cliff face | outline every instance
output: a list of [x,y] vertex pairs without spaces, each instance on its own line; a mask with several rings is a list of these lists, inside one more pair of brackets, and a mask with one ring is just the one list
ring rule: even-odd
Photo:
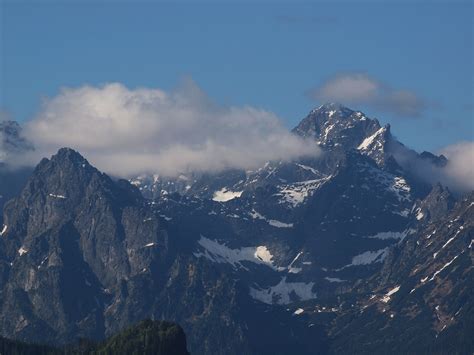
[[[386,353],[415,353],[424,352],[444,354],[449,353],[470,353],[474,347],[474,340],[470,335],[473,329],[474,307],[472,295],[474,282],[473,262],[474,258],[474,194],[470,193],[453,206],[442,217],[434,218],[419,226],[414,234],[392,249],[381,270],[370,281],[361,283],[355,291],[357,306],[346,312],[335,321],[332,328],[332,335],[335,339],[332,351],[337,352],[348,349],[357,353],[374,353],[382,351]],[[446,194],[437,187],[420,205],[431,211],[440,211],[446,207]]]
[[[139,192],[126,182],[115,182],[89,165],[87,161],[74,151],[62,148],[51,160],[43,160],[35,170],[19,197],[11,201],[5,206],[2,239],[2,319],[1,326],[3,335],[33,340],[54,340],[69,341],[78,336],[95,338],[104,334],[105,324],[114,320],[122,310],[117,307],[106,307],[122,298],[126,285],[156,272],[166,260],[168,245],[168,236],[157,217],[146,208]],[[144,315],[137,313],[129,321],[140,320]]]

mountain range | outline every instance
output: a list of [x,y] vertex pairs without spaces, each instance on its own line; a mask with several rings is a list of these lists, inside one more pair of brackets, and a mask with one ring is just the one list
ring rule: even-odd
[[[234,354],[395,353],[472,353],[473,307],[473,193],[452,193],[446,186],[426,180],[413,165],[430,164],[442,169],[450,162],[443,156],[412,151],[392,136],[391,127],[339,104],[329,103],[312,110],[292,131],[294,135],[313,140],[322,153],[318,157],[284,161],[270,161],[255,170],[230,169],[217,173],[186,172],[171,178],[157,174],[141,175],[128,180],[112,178],[96,169],[79,152],[65,147],[32,169],[12,169],[5,160],[0,166],[0,201],[3,212],[0,239],[0,334],[8,338],[59,345],[68,344],[82,337],[99,341],[145,318],[178,322],[186,332],[190,353]],[[34,149],[22,136],[18,123],[0,123],[3,140],[0,157]]]

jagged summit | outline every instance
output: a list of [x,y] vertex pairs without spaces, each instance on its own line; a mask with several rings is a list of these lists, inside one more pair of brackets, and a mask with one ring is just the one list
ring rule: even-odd
[[109,178],[100,172],[94,167],[90,165],[88,161],[78,152],[70,148],[62,148],[49,159],[45,158],[39,163],[34,172],[32,178],[51,180],[52,179],[56,180],[56,184],[65,189],[69,189],[73,187],[73,184],[77,186],[83,186],[89,182],[93,175],[102,176],[107,179]]
[[443,167],[447,165],[448,160],[445,156],[441,154],[442,155],[437,156],[430,152],[424,151],[421,154],[420,152],[420,157],[425,160],[426,160],[439,167]]
[[77,151],[71,148],[66,147],[58,149],[58,152],[51,157],[50,161],[56,163],[64,163],[66,162],[72,164],[77,167],[78,166],[82,168],[88,167],[92,167],[86,159]]
[[141,204],[142,198],[138,190],[123,180],[115,182],[106,174],[101,172],[90,164],[82,155],[70,148],[62,148],[49,159],[44,159],[37,165],[19,196],[4,207],[4,219],[6,224],[13,225],[22,223],[22,216],[14,211],[22,210],[28,205],[30,219],[33,215],[40,216],[36,218],[37,226],[42,226],[49,221],[51,225],[55,223],[61,224],[69,221],[76,212],[84,210],[87,206],[93,203],[95,207],[100,206],[110,208],[116,208],[128,205]]
[[63,157],[77,160],[77,159],[81,160],[85,160],[85,159],[80,153],[73,149],[68,147],[62,147],[64,148],[60,148],[56,154],[52,157]]
[[332,117],[335,113],[339,113],[337,114],[344,116],[348,116],[350,115],[355,111],[337,102],[328,102],[312,110],[311,113],[326,113]]
[[293,130],[294,133],[306,138],[314,138],[321,146],[340,146],[344,149],[351,149],[356,148],[367,138],[371,136],[381,128],[381,126],[378,120],[369,118],[363,113],[359,111],[355,111],[338,103],[326,103],[311,111]]

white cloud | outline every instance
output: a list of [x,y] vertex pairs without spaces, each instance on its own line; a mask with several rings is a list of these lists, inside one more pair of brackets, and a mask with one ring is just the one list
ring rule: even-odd
[[389,148],[391,153],[400,165],[420,178],[432,184],[439,183],[449,187],[453,191],[459,193],[469,192],[474,190],[474,142],[470,141],[464,141],[447,146],[439,150],[437,154],[443,154],[447,159],[446,164],[437,164],[429,159],[423,159],[414,151],[409,149],[402,145],[393,145]]
[[331,100],[345,102],[349,102],[366,101],[372,99],[377,93],[379,86],[379,84],[364,74],[353,73],[355,74],[339,75],[329,80],[328,80],[315,91],[314,90],[314,95],[318,98],[326,100]]
[[446,176],[450,184],[457,186],[464,190],[470,191],[474,190],[474,142],[464,141],[466,142],[460,142],[443,148],[440,152],[448,158],[448,163],[445,170]]
[[225,107],[215,103],[190,79],[173,92],[147,88],[130,89],[119,83],[107,84],[99,87],[87,86],[76,88],[64,88],[57,96],[45,101],[39,114],[25,126],[25,134],[34,144],[39,155],[45,156],[64,146],[76,149],[102,170],[118,175],[127,176],[149,172],[171,175],[186,171],[217,171],[229,168],[254,168],[269,160],[288,160],[301,156],[319,154],[315,144],[290,134],[275,114],[252,106],[236,107]]
[[419,117],[427,105],[424,100],[411,91],[403,89],[395,89],[364,73],[348,73],[337,75],[324,82],[318,87],[310,91],[310,96],[315,99],[325,101],[333,101],[340,102],[344,104],[365,105],[401,116],[408,117]]

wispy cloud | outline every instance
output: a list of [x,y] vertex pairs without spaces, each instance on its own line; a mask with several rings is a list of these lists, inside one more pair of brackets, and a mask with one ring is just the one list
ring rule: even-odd
[[453,191],[459,193],[469,192],[474,190],[474,141],[462,141],[442,148],[436,153],[444,155],[447,158],[446,165],[439,165],[429,159],[423,159],[413,151],[401,145],[394,145],[389,148],[390,152],[401,166],[423,180],[433,184],[438,182],[448,187]]
[[48,155],[63,146],[75,148],[85,155],[101,169],[114,174],[126,176],[149,172],[172,175],[187,171],[217,171],[229,168],[254,168],[269,160],[288,160],[301,156],[318,154],[318,149],[313,142],[305,141],[289,133],[275,114],[261,109],[249,106],[237,107],[227,107],[215,103],[191,80],[187,80],[176,90],[169,92],[159,89],[142,88],[130,89],[119,83],[107,84],[99,87],[89,86],[63,89],[57,96],[45,101],[40,113],[25,126],[25,134],[34,144],[38,155]]
[[407,89],[396,89],[364,73],[353,72],[335,75],[327,80],[317,87],[309,91],[308,94],[311,98],[320,101],[334,101],[352,105],[363,105],[394,114],[401,117],[420,117],[425,109],[429,106],[428,103],[414,92]]
[[445,147],[439,151],[448,158],[448,164],[446,168],[446,173],[452,183],[466,190],[470,191],[474,190],[474,141],[464,141]]

